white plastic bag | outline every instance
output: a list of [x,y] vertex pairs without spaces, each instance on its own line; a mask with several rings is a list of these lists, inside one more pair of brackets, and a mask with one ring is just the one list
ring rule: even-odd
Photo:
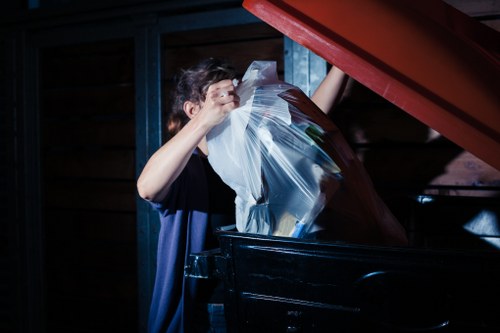
[[222,180],[236,191],[237,229],[243,232],[299,237],[306,233],[327,201],[325,189],[328,183],[340,177],[339,169],[332,159],[320,147],[308,133],[321,134],[323,130],[308,119],[305,115],[278,96],[289,90],[298,88],[277,80],[275,62],[258,62],[251,64],[237,89],[241,102],[240,107],[232,112],[224,122],[212,130],[208,135],[209,161]]
[[237,92],[240,97],[240,107],[232,111],[226,120],[217,126],[207,135],[209,154],[209,161],[222,180],[236,192],[236,222],[238,231],[279,236],[304,237],[314,232],[326,234],[328,239],[360,243],[396,245],[407,245],[407,240],[405,231],[376,192],[366,171],[338,129],[305,94],[296,87],[278,80],[275,62],[257,61],[251,64],[237,88]]

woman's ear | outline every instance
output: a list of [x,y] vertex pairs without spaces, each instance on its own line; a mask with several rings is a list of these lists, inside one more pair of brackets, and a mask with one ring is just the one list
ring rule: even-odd
[[186,115],[191,119],[199,112],[200,108],[199,104],[191,102],[192,101],[185,101],[183,105],[183,109]]

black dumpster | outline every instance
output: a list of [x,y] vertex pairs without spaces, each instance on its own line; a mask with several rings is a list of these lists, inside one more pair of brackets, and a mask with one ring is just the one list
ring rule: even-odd
[[[217,232],[220,242],[220,250],[192,255],[190,264],[186,268],[186,274],[197,278],[219,278],[224,282],[226,314],[229,332],[435,332],[500,332],[500,282],[500,251],[488,248],[487,241],[483,247],[475,245],[459,248],[392,247],[370,246],[333,242],[256,235],[221,229]],[[421,218],[439,216],[438,210],[445,211],[457,203],[457,199],[426,197],[425,201],[416,201],[413,215]],[[467,200],[468,206],[462,205],[461,214],[481,208],[500,216],[498,200]],[[482,241],[477,237],[470,237],[477,242]],[[459,222],[456,229],[462,229]],[[446,221],[449,226],[454,221]]]

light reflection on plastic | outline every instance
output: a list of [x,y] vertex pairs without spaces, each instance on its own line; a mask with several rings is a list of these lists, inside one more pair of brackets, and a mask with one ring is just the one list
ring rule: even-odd
[[486,237],[483,240],[489,243],[495,247],[500,249],[500,228],[498,216],[495,212],[487,210],[483,210],[463,226],[465,230],[473,234],[482,237]]
[[430,196],[423,195],[419,195],[417,198],[418,202],[422,204],[425,204],[430,203],[434,201],[434,200],[435,199]]

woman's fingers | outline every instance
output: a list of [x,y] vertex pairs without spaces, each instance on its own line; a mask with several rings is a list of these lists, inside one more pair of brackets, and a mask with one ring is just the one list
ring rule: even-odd
[[210,101],[214,104],[228,105],[228,107],[236,108],[239,104],[239,97],[236,93],[232,80],[222,80],[210,86],[207,92],[207,98],[206,102],[210,102]]
[[232,110],[238,107],[240,98],[236,93],[235,88],[231,80],[224,80],[211,85],[208,89],[205,100],[201,105],[201,109],[200,116],[212,126],[214,126],[222,122]]
[[233,102],[236,108],[239,104],[240,97],[239,99],[239,97],[234,90],[230,91],[222,91],[220,92],[219,101],[222,105],[233,104]]

